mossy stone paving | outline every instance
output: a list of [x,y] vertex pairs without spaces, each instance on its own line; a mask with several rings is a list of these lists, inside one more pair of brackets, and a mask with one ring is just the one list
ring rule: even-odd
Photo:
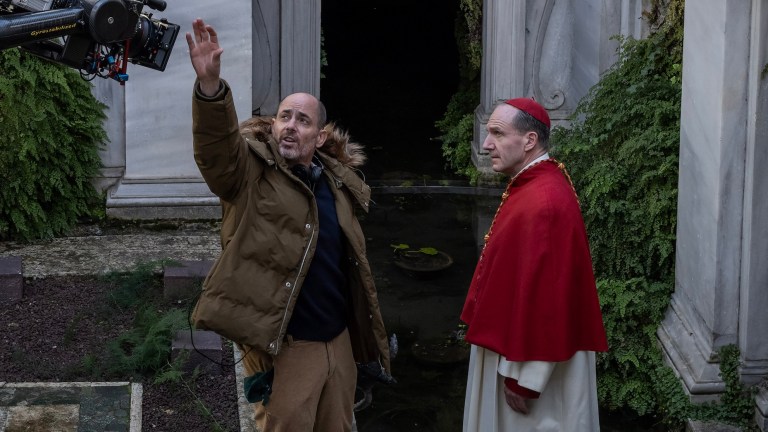
[[141,400],[141,386],[125,382],[105,383],[74,382],[70,383],[0,383],[0,432],[41,431],[73,432],[92,431],[127,432],[135,430],[136,424],[132,425],[132,408],[137,407],[140,415]]

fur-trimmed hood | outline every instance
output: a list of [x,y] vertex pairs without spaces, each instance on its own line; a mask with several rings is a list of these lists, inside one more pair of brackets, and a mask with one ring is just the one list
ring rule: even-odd
[[[363,165],[367,159],[361,144],[352,142],[349,134],[331,122],[327,124],[324,128],[327,132],[327,138],[323,146],[318,149],[325,154],[336,159],[342,164],[349,167],[357,168]],[[240,133],[253,135],[259,141],[266,143],[275,143],[271,133],[272,117],[253,117],[240,123]]]

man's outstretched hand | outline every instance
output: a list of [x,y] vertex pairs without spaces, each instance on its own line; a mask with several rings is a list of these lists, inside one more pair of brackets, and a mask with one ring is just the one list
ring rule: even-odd
[[193,21],[192,26],[194,34],[194,38],[190,33],[186,33],[186,38],[189,48],[191,62],[200,83],[200,89],[203,94],[207,96],[212,96],[218,92],[220,84],[220,60],[223,49],[219,46],[217,34],[213,27],[205,24],[201,17]]

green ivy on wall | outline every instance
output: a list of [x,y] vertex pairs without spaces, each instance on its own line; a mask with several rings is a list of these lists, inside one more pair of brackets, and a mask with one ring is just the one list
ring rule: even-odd
[[76,223],[79,217],[89,214],[89,207],[100,200],[91,182],[99,172],[101,161],[98,153],[99,147],[107,138],[102,125],[105,107],[92,96],[89,83],[83,80],[75,71],[40,59],[17,49],[0,50],[0,238],[15,238],[23,240],[50,237],[64,232]]

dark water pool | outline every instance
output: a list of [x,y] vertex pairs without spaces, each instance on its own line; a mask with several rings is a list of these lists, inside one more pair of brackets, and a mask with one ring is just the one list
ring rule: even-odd
[[[459,354],[456,361],[441,360],[438,355],[416,357],[420,352],[413,348],[423,348],[444,340],[450,342],[450,334],[456,330],[465,295],[476,262],[478,250],[475,232],[482,214],[495,210],[496,198],[424,192],[398,195],[373,193],[376,204],[362,222],[368,242],[368,253],[376,281],[382,311],[388,331],[397,335],[400,349],[392,364],[393,373],[399,383],[389,386],[377,384],[373,389],[373,398],[370,406],[355,414],[359,431],[460,431],[466,382],[467,360]],[[423,276],[411,274],[396,266],[393,244],[407,244],[414,249],[429,247],[447,253],[453,260],[453,265],[436,274]]]

